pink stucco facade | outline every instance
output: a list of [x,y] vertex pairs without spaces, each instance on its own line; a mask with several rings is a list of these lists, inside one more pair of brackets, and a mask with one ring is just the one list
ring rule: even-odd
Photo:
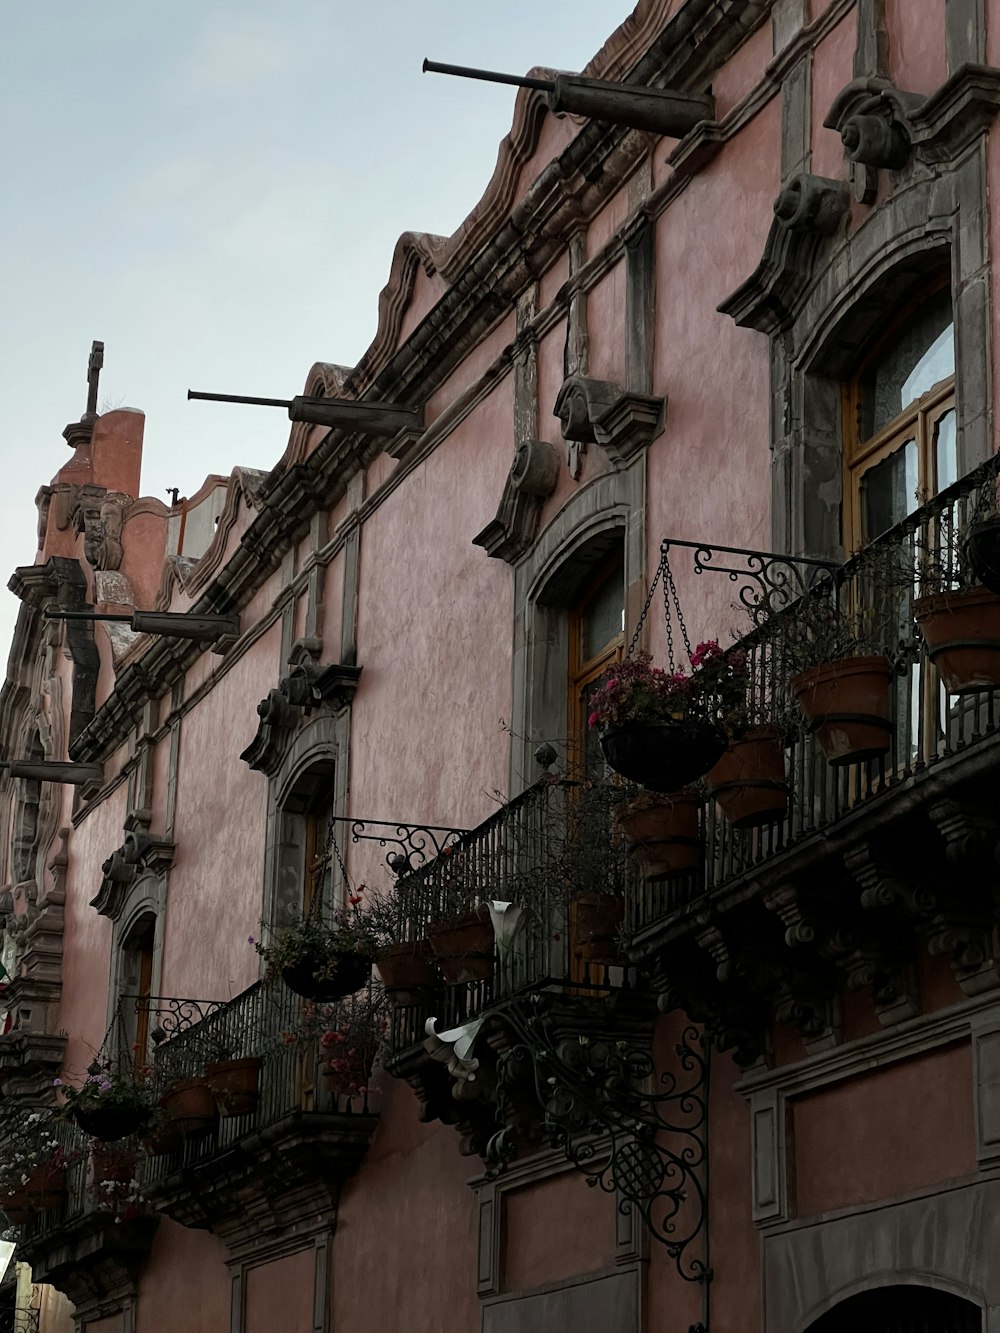
[[[331,812],[349,883],[392,894],[401,884],[385,862],[406,827],[475,830],[538,779],[535,746],[574,751],[569,690],[578,613],[613,559],[622,570],[627,645],[666,538],[841,562],[848,429],[841,398],[888,324],[949,273],[959,354],[955,390],[965,472],[989,459],[996,403],[998,130],[1000,2],[641,0],[586,71],[594,77],[713,94],[714,115],[680,138],[551,114],[541,93],[521,91],[487,191],[452,238],[404,234],[392,258],[375,340],[356,368],[314,365],[304,383],[309,396],[406,403],[422,424],[391,435],[295,424],[267,475],[239,469],[172,507],[141,497],[142,414],[116,411],[71,428],[72,455],[39,494],[39,544],[11,580],[23,603],[0,705],[2,757],[99,765],[103,775],[78,787],[0,775],[0,875],[12,1020],[0,1043],[3,1100],[51,1101],[54,1078],[78,1085],[95,1055],[111,1053],[132,986],[168,1026],[188,1001],[206,1033],[227,1013],[266,1069],[256,1120],[222,1116],[209,1136],[140,1160],[141,1216],[127,1219],[130,1252],[84,1197],[29,1223],[20,1242],[38,1274],[76,1301],[79,1333],[293,1333],[688,1329],[795,1333],[870,1286],[921,1282],[971,1303],[1000,1328],[1000,1285],[991,1273],[999,1131],[993,1136],[1000,1002],[996,978],[981,917],[936,915],[904,887],[910,917],[880,917],[847,946],[835,931],[805,967],[792,945],[813,947],[819,927],[788,906],[804,881],[834,913],[850,874],[886,914],[913,830],[892,834],[892,864],[867,871],[879,834],[830,834],[838,869],[775,871],[800,829],[730,895],[768,905],[760,957],[740,959],[717,893],[637,929],[614,982],[642,992],[659,1074],[678,1077],[676,1049],[690,1029],[713,1038],[700,1164],[684,1189],[707,1200],[688,1271],[605,1179],[591,1188],[536,1124],[505,1173],[483,1159],[482,1119],[502,1042],[480,1044],[480,1082],[453,1082],[393,1026],[366,1104],[339,1101],[281,1045],[303,1011],[268,983],[249,940],[301,903],[316,811]],[[747,633],[734,585],[673,548],[674,571],[692,642]],[[909,144],[894,168],[853,163],[827,119],[857,79]],[[967,800],[976,808],[934,881],[960,897],[982,868],[996,813],[936,777],[934,826],[950,839]],[[236,616],[214,643],[135,631],[120,622],[45,621],[51,609]],[[790,190],[834,208],[833,222],[776,220],[775,200]],[[876,784],[870,773],[848,796],[843,826],[859,825]],[[639,641],[665,663],[666,634],[658,600]],[[442,1015],[475,1003],[465,982],[435,997]],[[821,1023],[808,982],[831,977]],[[568,398],[587,415],[582,434],[555,404]],[[544,480],[519,481],[520,459],[531,458]]]

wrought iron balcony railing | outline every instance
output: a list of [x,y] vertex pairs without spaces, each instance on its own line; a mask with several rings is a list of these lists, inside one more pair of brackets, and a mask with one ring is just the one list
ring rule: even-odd
[[[579,943],[578,904],[592,895],[611,895],[623,901],[629,868],[624,851],[612,838],[613,810],[632,790],[619,781],[575,781],[545,776],[501,808],[480,825],[456,838],[440,855],[398,878],[399,939],[420,942],[436,924],[460,919],[495,902],[510,903],[521,912],[509,942],[486,962],[487,977],[440,985],[431,1007],[439,1030],[460,1025],[505,996],[533,986],[607,984],[607,968],[592,965]],[[429,1001],[394,1009],[390,1045],[398,1052],[424,1039]]]
[[[991,460],[903,520],[785,609],[770,613],[757,607],[758,626],[741,643],[747,653],[751,701],[759,718],[776,722],[785,733],[789,807],[782,821],[754,830],[734,830],[709,799],[701,812],[701,831],[705,850],[703,870],[665,881],[634,881],[629,895],[629,934],[640,935],[703,895],[751,875],[769,861],[834,828],[848,816],[935,771],[996,735],[1000,716],[999,696],[991,690],[957,695],[946,693],[914,619],[914,602],[936,588],[948,591],[970,583],[961,544],[968,522],[997,482],[997,459]],[[787,684],[795,669],[784,659],[785,628],[819,597],[827,598],[834,612],[847,618],[869,642],[879,642],[895,670],[891,685],[892,744],[884,757],[835,768],[827,762],[815,737],[804,726]]]
[[[320,1045],[312,1007],[281,983],[260,981],[229,1002],[172,1001],[169,1013],[187,1015],[171,1026],[162,1023],[152,1060],[157,1091],[162,1093],[181,1080],[202,1078],[210,1065],[223,1060],[260,1060],[258,1089],[253,1108],[248,1113],[221,1116],[207,1132],[185,1135],[179,1144],[143,1160],[141,1181],[148,1186],[184,1167],[189,1167],[226,1151],[245,1136],[275,1124],[298,1111],[314,1111],[368,1115],[367,1094],[349,1098],[330,1089],[322,1078]],[[141,1016],[151,1001],[129,996],[122,1004]]]
[[40,1322],[40,1310],[35,1307],[14,1307],[0,1310],[0,1333],[39,1333]]

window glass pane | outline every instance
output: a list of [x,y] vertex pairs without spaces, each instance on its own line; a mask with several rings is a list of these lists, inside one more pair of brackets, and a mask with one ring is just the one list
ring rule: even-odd
[[865,541],[871,540],[904,518],[918,506],[918,454],[915,440],[911,439],[883,460],[866,471],[861,480],[862,536]]
[[601,586],[583,614],[582,659],[588,661],[599,653],[613,640],[622,633],[624,626],[624,601],[623,568],[619,565]]
[[956,414],[953,408],[939,418],[935,426],[935,443],[936,491],[940,492],[957,480],[957,453]]
[[872,369],[863,382],[859,426],[861,440],[874,436],[937,383],[955,374],[954,338],[950,294],[945,292],[922,306],[914,313],[913,320],[880,362]]

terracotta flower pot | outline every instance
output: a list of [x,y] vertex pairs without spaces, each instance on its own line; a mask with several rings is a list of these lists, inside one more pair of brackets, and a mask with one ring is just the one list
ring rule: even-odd
[[393,945],[377,958],[376,965],[388,997],[394,1005],[401,1006],[418,1002],[434,989],[438,979],[432,960],[432,953],[428,940],[422,939],[415,942],[405,942]]
[[178,1150],[183,1147],[184,1139],[177,1127],[170,1123],[162,1123],[149,1135],[142,1142],[143,1150],[150,1156],[161,1156]]
[[108,1100],[100,1105],[87,1108],[74,1105],[71,1111],[73,1118],[79,1127],[92,1138],[105,1142],[113,1142],[141,1131],[148,1121],[148,1112],[142,1107],[131,1102],[117,1102]]
[[991,592],[1000,594],[1000,517],[993,517],[982,520],[971,525],[963,542],[965,556],[976,578]]
[[646,879],[655,879],[696,870],[702,865],[703,847],[699,823],[701,800],[695,792],[679,791],[663,797],[662,802],[651,808],[627,806],[617,815],[616,823]]
[[167,1126],[183,1136],[194,1137],[210,1132],[214,1127],[218,1114],[214,1098],[204,1077],[179,1080],[165,1092],[160,1102]]
[[216,1062],[206,1067],[205,1076],[209,1088],[221,1117],[230,1117],[254,1114],[258,1106],[261,1060],[255,1056],[241,1059],[230,1059]]
[[726,747],[726,737],[716,725],[703,719],[685,718],[680,720],[644,723],[634,722],[603,732],[600,737],[601,748],[610,767],[623,776],[653,791],[665,793],[680,789],[708,772],[719,759]]
[[707,776],[708,789],[719,809],[734,828],[747,829],[773,823],[783,818],[787,812],[789,787],[785,778],[784,755],[781,733],[777,727],[763,726],[749,730],[740,740],[731,742],[726,752]]
[[621,926],[624,919],[624,902],[622,898],[611,894],[592,893],[573,899],[574,953],[577,958],[596,963],[613,964],[619,962],[620,954],[618,943]]
[[493,976],[495,949],[495,937],[485,909],[481,907],[457,919],[434,923],[428,927],[427,938],[446,981],[456,983],[483,980]]
[[977,587],[970,590],[946,593],[917,600],[914,605],[914,616],[926,644],[929,656],[947,690],[955,694],[1000,688],[1000,597],[986,588]]
[[295,993],[305,998],[322,1002],[333,1002],[355,993],[366,985],[370,977],[371,962],[358,953],[344,953],[334,954],[334,966],[329,976],[317,976],[318,972],[328,970],[329,959],[321,955],[305,956],[296,964],[282,969],[281,974],[284,983]]
[[830,764],[838,766],[874,759],[890,750],[893,727],[890,708],[890,684],[892,669],[887,658],[880,656],[842,658],[808,669],[791,679],[790,686]]
[[56,1208],[65,1200],[67,1192],[65,1166],[54,1167],[45,1164],[32,1167],[25,1182],[18,1181],[10,1194],[0,1194],[0,1207],[12,1225],[22,1225],[29,1221],[38,1213]]

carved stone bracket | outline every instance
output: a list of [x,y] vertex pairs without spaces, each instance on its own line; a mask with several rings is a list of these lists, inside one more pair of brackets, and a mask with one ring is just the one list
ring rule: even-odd
[[559,464],[555,448],[545,441],[526,440],[519,443],[504,489],[496,516],[474,539],[473,543],[484,548],[491,557],[514,563],[530,549],[537,532],[545,499],[554,492],[557,481]]
[[161,875],[172,865],[176,845],[173,841],[150,834],[151,813],[147,810],[132,811],[125,820],[125,837],[123,842],[102,865],[103,877],[100,890],[90,904],[100,913],[115,921],[120,916],[132,887],[144,874]]
[[771,225],[762,257],[753,274],[730,296],[717,307],[719,311],[732,317],[737,324],[770,333],[791,319],[796,305],[811,280],[815,263],[841,225],[849,209],[848,189],[843,182],[803,173],[791,179],[776,200],[774,206],[775,218]]
[[555,401],[554,414],[560,419],[562,436],[568,442],[570,471],[575,479],[580,474],[580,459],[588,444],[597,443],[616,466],[626,463],[636,451],[648,445],[663,430],[667,399],[630,392],[612,382],[592,379],[581,375],[571,375],[564,382]]
[[31,1265],[34,1280],[52,1285],[69,1297],[77,1309],[78,1316],[106,1302],[120,1302],[136,1294],[139,1275],[149,1254],[159,1217],[148,1215],[121,1221],[107,1211],[88,1211],[69,1218],[19,1243],[19,1256]]
[[879,170],[901,171],[913,159],[932,165],[954,160],[991,121],[1000,105],[1000,72],[985,66],[964,65],[929,97],[901,90],[882,77],[859,78],[849,83],[838,95],[824,121],[824,126],[840,133],[848,161],[852,164],[855,198],[870,205],[877,195]]
[[84,556],[94,571],[119,571],[123,557],[122,529],[126,513],[134,501],[124,493],[112,492],[103,487],[89,484],[80,486],[72,500],[71,517],[74,531],[84,535]]
[[335,713],[347,709],[354,695],[362,667],[336,664],[323,665],[307,659],[292,665],[279,683],[258,706],[257,710],[260,721],[256,737],[239,757],[251,767],[270,776],[279,766],[292,732],[316,709],[324,707]]

